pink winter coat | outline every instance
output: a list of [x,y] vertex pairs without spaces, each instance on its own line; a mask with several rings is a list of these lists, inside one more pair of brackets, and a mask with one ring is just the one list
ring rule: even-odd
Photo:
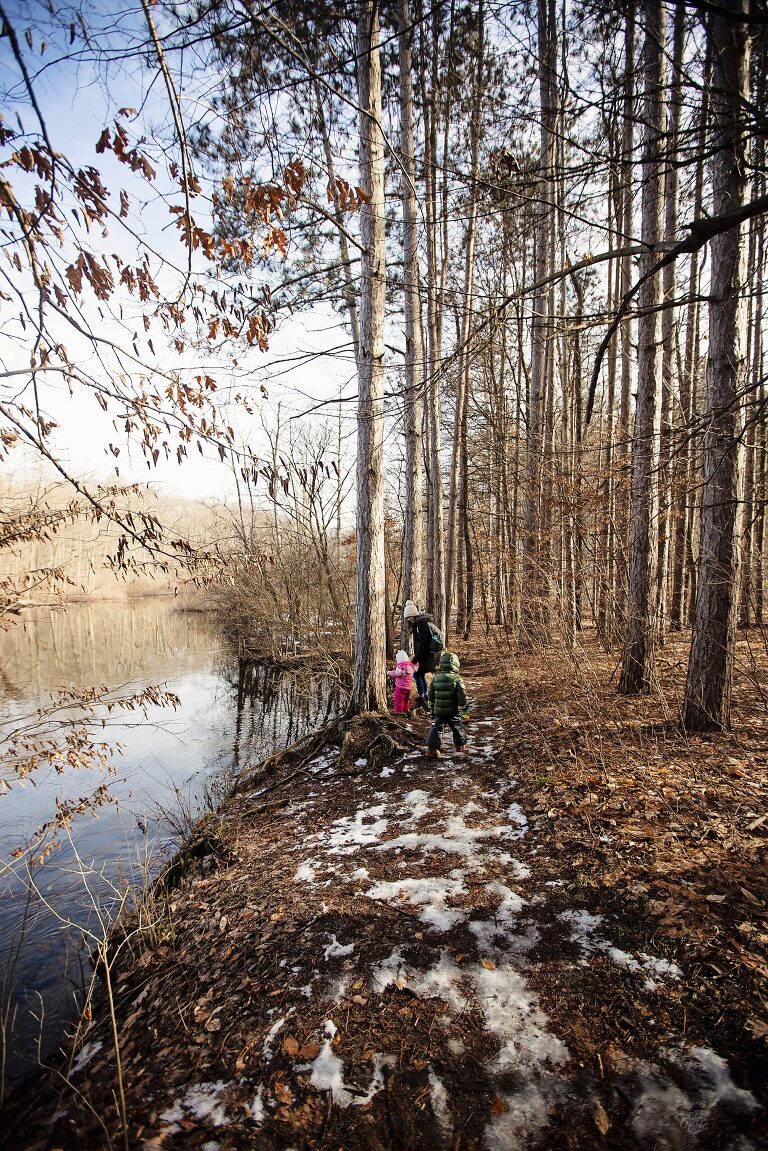
[[387,675],[391,678],[395,679],[397,688],[404,692],[410,692],[414,682],[413,676],[418,669],[418,663],[412,662],[410,658],[404,661],[399,661],[395,669],[388,672]]

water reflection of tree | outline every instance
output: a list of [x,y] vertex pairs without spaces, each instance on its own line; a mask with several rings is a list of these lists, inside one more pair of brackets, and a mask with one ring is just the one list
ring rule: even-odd
[[238,770],[245,756],[252,762],[257,762],[278,748],[287,746],[312,730],[326,723],[342,710],[342,691],[337,681],[319,674],[293,670],[288,671],[271,665],[240,661],[236,686],[237,706],[233,755],[233,768]]
[[80,687],[84,685],[125,683],[140,679],[144,682],[162,682],[194,669],[207,667],[217,640],[205,619],[198,614],[174,612],[170,600],[156,599],[131,603],[101,603],[70,605],[64,610],[38,609],[28,614],[20,626],[0,634],[0,665],[8,680],[28,698],[58,690],[64,686]]

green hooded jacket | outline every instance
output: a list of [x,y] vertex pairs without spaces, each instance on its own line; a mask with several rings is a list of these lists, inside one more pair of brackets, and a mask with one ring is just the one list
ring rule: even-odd
[[428,693],[428,701],[431,714],[436,719],[448,719],[457,715],[467,707],[467,697],[464,683],[459,674],[460,661],[456,655],[449,651],[444,651],[440,659],[439,670],[430,683]]

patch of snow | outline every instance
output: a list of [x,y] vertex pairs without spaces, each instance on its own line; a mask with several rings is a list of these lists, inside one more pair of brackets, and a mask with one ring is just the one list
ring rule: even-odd
[[527,1081],[514,1093],[501,1093],[499,1099],[505,1110],[493,1116],[485,1131],[485,1147],[490,1151],[516,1151],[520,1148],[528,1148],[547,1125],[557,1098],[559,1081],[553,1076],[542,1076]]
[[430,1066],[428,1077],[432,1110],[439,1135],[444,1144],[449,1144],[453,1131],[453,1121],[448,1101],[449,1097],[444,1085]]
[[380,777],[387,777],[394,774],[394,768],[390,768],[385,766],[380,773]]
[[350,955],[354,949],[354,943],[343,945],[338,942],[335,934],[331,934],[331,943],[326,946],[324,950],[324,959],[327,961],[330,957]]
[[259,1082],[256,1093],[248,1106],[248,1110],[254,1123],[263,1123],[265,1118],[266,1112],[264,1104],[264,1089]]
[[[663,982],[664,978],[680,979],[683,974],[682,969],[675,963],[666,959],[653,957],[643,953],[639,953],[643,968],[646,972],[650,972],[649,977],[645,979],[644,986],[651,991],[659,987],[659,981]],[[654,978],[655,974],[659,979]]]
[[368,762],[367,758],[362,757],[355,760],[355,766],[366,766]]
[[309,762],[308,767],[309,771],[315,774],[322,770],[330,765],[331,759],[329,755],[325,754],[317,757]]
[[554,1066],[565,1064],[570,1057],[567,1048],[549,1029],[549,1019],[539,1007],[535,996],[528,988],[519,972],[507,964],[501,964],[494,970],[488,970],[479,964],[472,972],[475,996],[485,1014],[487,1028],[501,1042],[502,1047],[491,1067],[497,1070],[512,1068],[534,1070],[546,1062]]
[[332,1041],[338,1031],[332,1021],[328,1020],[325,1024],[326,1038],[317,1057],[311,1063],[294,1066],[296,1072],[310,1072],[309,1084],[319,1091],[329,1091],[335,1104],[343,1108],[367,1104],[384,1086],[384,1067],[394,1065],[396,1061],[393,1056],[373,1055],[373,1073],[369,1086],[365,1090],[345,1084],[343,1063],[332,1049]]
[[226,1126],[228,1122],[225,1105],[220,1096],[227,1084],[220,1080],[215,1083],[202,1083],[187,1090],[186,1094],[160,1115],[160,1119],[166,1122],[178,1122],[185,1119],[191,1119],[203,1122],[209,1122],[218,1127]]
[[350,880],[366,880],[370,878],[368,869],[361,867],[354,871],[349,875]]
[[334,822],[333,827],[337,829],[327,837],[330,854],[353,854],[357,847],[376,843],[387,829],[388,821],[382,817],[386,805],[381,804],[370,808],[361,808],[351,817],[344,817]]
[[308,860],[300,865],[293,877],[294,882],[304,881],[309,882],[314,882],[316,874],[314,861]]
[[659,1052],[661,1058],[676,1069],[685,1082],[685,1089],[670,1081],[656,1066],[641,1065],[641,1092],[631,1116],[632,1130],[643,1140],[651,1140],[660,1151],[679,1147],[683,1132],[688,1134],[690,1142],[695,1144],[700,1134],[709,1142],[714,1131],[707,1131],[713,1121],[712,1112],[717,1108],[724,1108],[738,1114],[750,1113],[760,1108],[753,1094],[733,1084],[726,1062],[708,1047],[695,1047],[688,1050],[681,1047],[666,1047]]
[[449,1050],[456,1055],[460,1055],[464,1053],[465,1049],[465,1045],[460,1039],[450,1038],[447,1043]]
[[450,910],[447,905],[448,899],[463,894],[465,890],[462,871],[454,871],[447,877],[406,878],[389,882],[376,883],[366,894],[370,898],[398,904],[405,901],[412,906],[422,906],[420,920],[439,932],[446,931],[466,918],[464,910]]
[[286,1015],[279,1018],[270,1029],[265,1038],[263,1045],[263,1055],[266,1060],[271,1059],[273,1051],[273,1042],[279,1031],[284,1025],[292,1012],[290,1010]]
[[679,979],[683,973],[678,965],[665,959],[651,956],[645,953],[639,953],[639,959],[616,947],[597,932],[603,921],[601,916],[593,916],[583,909],[563,911],[558,918],[569,926],[571,938],[587,955],[603,952],[619,967],[635,974],[648,973],[645,982],[646,989],[654,990],[665,977]]
[[371,970],[372,980],[372,991],[380,992],[397,979],[399,973],[405,965],[403,957],[398,946],[390,956]]
[[[528,819],[522,811],[519,804],[513,802],[507,809],[506,815],[510,822],[516,823],[521,829],[528,827]],[[521,830],[517,835],[521,836],[526,833]]]
[[524,832],[511,830],[508,825],[473,828],[467,826],[460,813],[449,817],[445,822],[442,834],[408,832],[378,845],[376,850],[385,851],[401,848],[409,848],[427,853],[441,851],[447,854],[453,854],[468,858],[477,855],[478,846],[485,845],[488,840],[497,840],[505,838],[519,838]]
[[[529,1079],[539,1074],[545,1065],[560,1066],[570,1058],[567,1048],[549,1029],[549,1020],[539,1006],[535,994],[528,989],[520,973],[509,965],[499,965],[490,971],[480,964],[458,964],[444,951],[437,964],[427,971],[418,971],[406,967],[400,973],[414,992],[424,998],[437,997],[445,1002],[449,1010],[446,1024],[463,1013],[469,1003],[474,1003],[484,1012],[486,1028],[502,1046],[490,1067],[497,1072],[511,1070],[528,1073]],[[376,971],[378,981],[392,982],[396,977],[398,952]]]
[[71,1069],[72,1074],[76,1073],[83,1069],[98,1052],[102,1049],[103,1045],[101,1042],[86,1043],[78,1054],[73,1063]]
[[341,1002],[346,994],[348,982],[347,977],[343,976],[333,984],[330,994],[332,1000],[337,1003]]
[[404,795],[404,801],[408,806],[407,810],[413,820],[418,820],[427,814],[432,810],[431,797],[429,793],[420,789],[416,789]]

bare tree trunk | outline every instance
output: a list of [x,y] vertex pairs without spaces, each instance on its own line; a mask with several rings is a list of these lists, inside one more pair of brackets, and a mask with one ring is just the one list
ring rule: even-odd
[[[417,208],[415,184],[412,67],[412,32],[409,0],[401,0],[399,38],[400,100],[401,195],[403,218],[404,307],[406,340],[404,415],[406,447],[404,571],[402,600],[412,599],[420,605],[424,605],[424,523],[422,495],[422,439],[424,356],[419,279],[417,236]],[[401,635],[401,643],[406,639],[405,629]]]
[[[686,730],[722,730],[730,725],[730,702],[735,639],[736,584],[738,573],[738,513],[741,479],[740,466],[743,408],[741,399],[746,361],[744,286],[744,254],[741,228],[737,227],[712,239],[707,380],[708,412],[701,519],[701,551],[693,634],[682,716]],[[749,46],[746,24],[714,14],[709,28],[714,49],[712,97],[713,118],[712,215],[735,211],[746,199],[744,110],[748,100]],[[742,0],[734,0],[734,12],[745,12]]]
[[[544,641],[549,637],[549,542],[545,537],[546,511],[544,507],[545,469],[548,429],[548,403],[552,357],[549,353],[551,338],[551,288],[541,288],[533,295],[531,330],[531,366],[528,410],[523,587],[523,641],[529,644]],[[549,0],[537,0],[541,147],[534,240],[534,282],[541,284],[549,273],[551,255],[553,174],[555,150],[554,136],[556,103],[554,94],[557,54],[557,29],[550,24]]]
[[384,335],[386,270],[385,242],[384,142],[381,120],[381,73],[379,49],[379,12],[377,0],[359,0],[357,30],[358,101],[360,108],[360,182],[369,199],[361,210],[361,230],[363,245],[361,290],[357,473],[357,591],[354,676],[349,708],[351,715],[365,710],[386,711],[385,578],[383,451]]
[[[618,479],[616,486],[617,557],[614,566],[614,587],[613,602],[620,617],[620,626],[626,626],[628,581],[629,484],[628,479],[630,433],[631,426],[630,399],[632,389],[633,341],[633,323],[628,319],[621,326],[621,371],[618,421],[617,466]],[[621,211],[620,238],[624,246],[633,241],[633,190],[632,183],[635,111],[635,53],[636,23],[635,0],[629,0],[626,18],[623,99],[622,160],[620,168],[621,190]],[[619,294],[622,298],[630,288],[632,273],[631,257],[625,256],[619,262]]]
[[[622,694],[635,694],[648,687],[653,668],[653,659],[656,589],[659,437],[659,378],[660,374],[659,305],[661,301],[660,276],[654,275],[645,282],[638,295],[638,378],[632,462],[632,486],[628,613],[619,689]],[[661,0],[643,0],[642,9],[645,26],[642,64],[643,90],[642,241],[654,247],[661,237],[662,202],[662,175],[660,153],[663,124],[662,82],[663,78],[664,12]],[[640,274],[646,273],[657,259],[652,248],[640,261]]]
[[[659,642],[663,643],[666,635],[671,529],[673,468],[672,409],[677,360],[676,312],[671,306],[675,293],[675,262],[665,266],[663,280],[663,298],[667,306],[661,316],[662,356],[659,535],[657,580],[658,592],[658,608],[657,631]],[[665,236],[669,243],[677,238],[679,181],[678,170],[678,147],[682,97],[682,72],[686,9],[682,0],[676,0],[675,9],[669,104],[669,120],[667,133],[664,194],[665,202]]]
[[[443,507],[441,457],[441,420],[439,402],[440,328],[438,303],[437,244],[437,205],[436,190],[437,168],[437,116],[435,87],[439,70],[435,65],[438,48],[436,41],[432,46],[431,90],[427,81],[427,59],[429,48],[427,24],[424,18],[422,0],[417,1],[417,15],[420,31],[419,76],[424,125],[424,173],[427,261],[427,277],[426,282],[428,350],[425,395],[428,451],[427,455],[428,485],[427,593],[426,606],[431,609],[441,628],[444,613],[443,530]],[[439,24],[433,30],[433,41],[438,36]]]
[[[691,441],[691,423],[695,409],[696,378],[698,367],[700,305],[697,299],[699,293],[701,264],[698,251],[691,255],[688,284],[689,303],[687,313],[683,368],[680,374],[680,402],[682,425],[682,433],[676,464],[680,494],[678,516],[675,525],[674,559],[670,611],[670,625],[673,630],[679,630],[690,621],[687,609],[686,585],[691,579],[692,566],[689,558],[693,511],[694,474],[696,454]],[[704,79],[697,137],[697,160],[692,213],[694,218],[699,218],[702,212],[704,179],[704,159],[708,114],[708,96],[711,74],[711,53],[708,52],[704,70]]]
[[[467,412],[471,358],[469,344],[472,322],[478,204],[477,177],[479,162],[483,92],[484,18],[484,2],[480,0],[477,18],[478,22],[474,87],[470,128],[470,208],[465,239],[465,265],[462,320],[460,336],[459,368],[457,377],[452,462],[451,466],[446,530],[445,631],[447,644],[451,626],[451,613],[454,600],[457,550],[467,536],[466,525],[461,521],[460,503],[466,518],[466,477],[463,470],[466,457]],[[458,604],[457,632],[463,632],[466,618],[465,593],[460,587],[455,598]],[[462,486],[464,490],[462,500],[460,496]]]

